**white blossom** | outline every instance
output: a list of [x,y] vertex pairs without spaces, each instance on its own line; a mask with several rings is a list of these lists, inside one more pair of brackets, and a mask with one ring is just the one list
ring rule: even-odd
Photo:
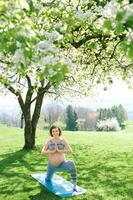
[[40,41],[37,45],[37,48],[38,50],[44,52],[42,51],[47,51],[45,52],[49,51],[53,51],[57,50],[57,49],[54,44],[49,41],[45,40],[44,41]]
[[23,35],[25,37],[35,37],[36,35],[34,31],[32,29],[30,25],[25,25],[25,26],[21,28],[21,29],[18,33],[18,35]]
[[101,120],[96,124],[98,125],[96,125],[98,130],[105,131],[112,131],[110,130],[114,131],[112,130],[117,131],[121,130],[120,129],[118,122],[116,119],[117,118],[113,118],[105,120]]
[[50,69],[48,73],[48,76],[51,77],[52,77],[58,73],[52,69]]
[[53,26],[56,30],[56,28],[60,30],[62,32],[66,32],[68,25],[67,24],[63,24],[62,22],[55,23],[57,22],[53,22]]
[[82,5],[83,4],[86,4],[90,2],[87,0],[81,0]]
[[54,32],[49,33],[51,32],[44,32],[44,35],[50,40],[55,41],[60,40],[64,37],[56,31],[52,31]]
[[43,3],[50,3],[54,2],[54,0],[42,0]]
[[25,58],[24,57],[23,50],[19,48],[20,49],[17,49],[13,57],[12,58],[12,62],[17,63],[21,63],[19,62],[25,63]]
[[85,16],[88,20],[91,24],[94,20],[96,16],[95,13],[90,10],[88,10],[87,12],[86,10]]
[[52,55],[47,56],[42,58],[41,59],[40,63],[43,65],[49,65],[47,64],[53,65],[57,64],[58,61],[59,60]]
[[34,2],[34,7],[39,10],[42,10],[43,9],[43,5],[40,3],[38,3]]
[[89,17],[89,12],[88,11],[84,12],[83,10],[79,9],[77,12],[76,17],[77,15],[77,18],[82,20],[90,18]]
[[26,0],[21,0],[17,1],[18,5],[17,5],[20,9],[24,9],[29,10],[29,5]]
[[129,16],[133,15],[133,4],[129,6],[126,10],[126,12],[122,21],[122,23],[125,23]]
[[106,18],[107,17],[111,17],[115,18],[117,13],[118,12],[120,7],[116,0],[113,0],[111,1],[105,5],[106,6],[102,9],[101,10],[101,15]]
[[21,48],[21,46],[22,46],[20,42],[17,41],[16,44],[17,48]]
[[133,33],[132,29],[129,29],[126,35],[128,39],[129,42],[133,41]]
[[4,57],[4,53],[2,52],[0,52],[0,59],[3,59]]

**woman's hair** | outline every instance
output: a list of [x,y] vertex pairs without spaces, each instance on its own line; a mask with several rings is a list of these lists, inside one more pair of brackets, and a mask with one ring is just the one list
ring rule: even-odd
[[56,128],[58,128],[59,132],[59,136],[61,136],[62,132],[61,128],[55,125],[52,125],[49,131],[51,136],[54,136],[52,134],[52,130]]

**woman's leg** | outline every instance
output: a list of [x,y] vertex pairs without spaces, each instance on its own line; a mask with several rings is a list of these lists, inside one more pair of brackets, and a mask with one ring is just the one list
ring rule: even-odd
[[73,185],[75,186],[73,187],[76,187],[77,179],[77,172],[76,167],[73,161],[69,160],[64,161],[61,165],[58,166],[57,170],[65,170],[70,171],[71,176]]
[[56,171],[56,167],[54,166],[49,163],[48,162],[47,169],[47,174],[45,180],[47,181],[51,181],[52,178],[55,171]]

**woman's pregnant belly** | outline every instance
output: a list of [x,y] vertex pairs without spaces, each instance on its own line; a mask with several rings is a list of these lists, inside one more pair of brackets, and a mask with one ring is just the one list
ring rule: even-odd
[[58,165],[62,163],[65,159],[65,157],[63,153],[54,153],[50,154],[50,155],[49,159],[51,164],[54,165]]

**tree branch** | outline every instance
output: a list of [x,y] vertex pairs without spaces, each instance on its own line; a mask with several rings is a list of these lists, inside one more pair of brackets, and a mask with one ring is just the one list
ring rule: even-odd
[[88,35],[82,39],[77,42],[73,42],[70,44],[76,48],[78,48],[90,40],[95,39],[101,38],[99,39],[103,38],[106,39],[104,38],[109,38],[109,35],[106,35],[99,34],[95,35]]
[[8,64],[8,65],[12,63],[8,61],[4,61],[0,59],[0,62],[4,64]]
[[24,105],[25,107],[21,94],[20,93],[15,91],[15,90],[12,86],[5,84],[3,85],[12,93],[17,97],[18,101],[23,113],[24,113],[25,116],[25,112]]
[[117,47],[120,43],[121,41],[122,40],[118,41],[114,47],[114,48],[110,57],[110,59],[112,59],[115,53]]
[[[48,91],[51,86],[52,85],[48,82],[46,86],[44,87],[45,88],[41,87],[41,91],[42,95],[44,93],[53,93],[55,92],[52,92]],[[31,104],[37,99],[37,95],[31,102]],[[55,93],[55,94],[56,94],[57,93]]]
[[50,82],[49,81],[43,89],[42,87],[42,92],[45,93],[48,91],[51,86],[52,86]]
[[28,87],[30,88],[32,86],[30,77],[27,75],[26,74],[26,78],[28,83]]

